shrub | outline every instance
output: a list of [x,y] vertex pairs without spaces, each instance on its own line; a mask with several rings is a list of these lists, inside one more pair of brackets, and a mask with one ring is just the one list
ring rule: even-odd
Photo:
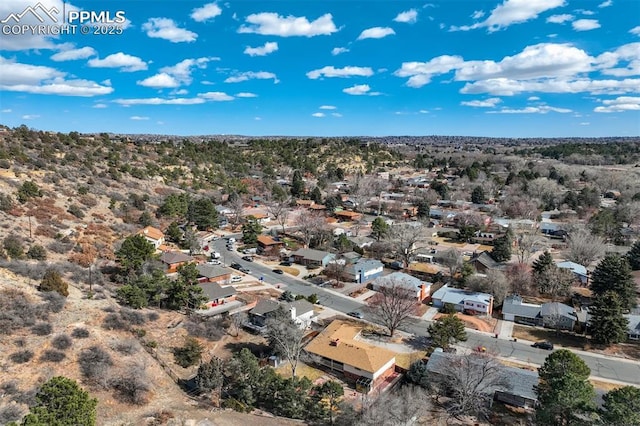
[[113,345],[113,349],[122,354],[127,355],[131,355],[137,352],[140,348],[140,344],[134,339],[129,339],[123,340],[117,342]]
[[32,245],[26,253],[28,258],[41,261],[46,260],[47,256],[47,254],[46,250],[43,246],[39,245]]
[[33,358],[33,352],[29,350],[21,350],[16,352],[15,352],[9,356],[10,360],[16,364],[20,364],[25,363],[29,361]]
[[116,391],[116,396],[120,401],[131,404],[142,405],[147,404],[149,397],[149,392],[151,388],[150,382],[143,365],[139,364],[133,364],[128,367],[123,374],[113,377],[109,382],[110,386]]
[[159,315],[157,312],[149,312],[147,315],[147,319],[150,321],[154,321],[158,320],[160,316]]
[[3,245],[4,249],[9,256],[13,259],[19,259],[23,257],[24,253],[24,249],[23,242],[21,238],[13,234],[12,234],[5,237],[3,241]]
[[146,323],[146,318],[144,314],[140,312],[130,309],[120,309],[120,315],[123,321],[127,322],[131,325],[142,325]]
[[174,359],[177,364],[184,368],[194,365],[200,362],[203,350],[204,350],[203,346],[195,339],[192,337],[185,337],[185,344],[181,347],[173,348]]
[[88,330],[84,328],[75,328],[72,332],[71,334],[73,338],[75,338],[80,339],[89,337],[90,334]]
[[85,215],[80,206],[79,206],[75,204],[71,204],[68,209],[67,212],[71,214],[77,218],[82,219]]
[[73,243],[67,242],[65,242],[57,240],[52,242],[48,245],[49,250],[53,251],[55,253],[60,254],[64,254],[70,251],[73,247]]
[[187,321],[184,326],[190,336],[205,338],[212,341],[218,341],[225,335],[225,329],[221,319],[213,318],[214,319],[197,320],[199,319]]
[[14,208],[15,204],[12,197],[8,194],[0,194],[0,211],[8,212],[9,211]]
[[81,373],[85,379],[91,383],[105,387],[107,383],[106,376],[110,368],[113,364],[111,357],[107,351],[98,346],[93,346],[82,351],[78,356],[78,362]]
[[157,348],[158,344],[157,343],[155,340],[149,340],[144,343],[148,348],[152,348],[153,349]]
[[40,322],[31,327],[31,331],[36,335],[43,336],[48,335],[52,333],[53,329],[52,325],[46,322]]
[[123,321],[121,317],[117,314],[113,313],[110,313],[105,316],[102,325],[103,328],[109,330],[128,330],[129,326],[126,322]]
[[41,294],[42,299],[46,302],[45,307],[48,311],[54,313],[58,313],[62,311],[64,307],[66,302],[66,298],[62,295],[56,292],[46,292]]
[[47,362],[61,362],[66,356],[64,352],[53,350],[46,350],[40,357],[40,361]]
[[37,197],[42,197],[42,191],[38,187],[33,181],[25,181],[22,185],[18,191],[17,196],[19,202],[23,204],[27,202],[30,198]]
[[69,336],[65,334],[59,334],[53,338],[51,343],[53,347],[59,350],[65,350],[71,347],[73,342],[70,336]]
[[52,269],[48,269],[45,273],[43,277],[40,285],[38,289],[45,292],[54,291],[65,297],[69,295],[68,289],[68,285],[62,278],[59,272]]
[[3,382],[0,386],[0,390],[2,394],[9,395],[14,395],[19,393],[20,391],[19,389],[17,380],[14,379],[7,382]]
[[26,411],[23,407],[15,403],[0,406],[0,424],[9,424],[10,422],[14,422],[19,420],[22,418]]

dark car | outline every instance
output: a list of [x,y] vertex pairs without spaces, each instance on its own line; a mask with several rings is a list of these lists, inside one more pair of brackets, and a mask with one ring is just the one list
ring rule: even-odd
[[240,267],[238,270],[246,274],[250,274],[251,271],[248,269],[244,267]]
[[242,259],[248,262],[253,262],[253,258],[250,256],[243,256]]
[[356,311],[352,311],[347,313],[347,315],[348,315],[355,318],[362,319],[364,318],[363,314],[361,312]]
[[231,268],[239,270],[243,267],[239,263],[231,263],[230,266]]
[[292,263],[290,261],[284,261],[280,262],[281,267],[282,266],[286,266],[288,267],[292,266]]
[[284,274],[284,271],[280,269],[274,269],[271,271],[277,274]]
[[536,342],[531,346],[538,348],[548,350],[552,350],[554,349],[554,345],[550,342],[546,341],[539,341],[541,342]]

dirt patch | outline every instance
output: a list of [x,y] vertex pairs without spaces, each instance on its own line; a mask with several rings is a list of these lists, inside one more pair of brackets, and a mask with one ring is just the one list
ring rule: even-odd
[[[478,317],[462,314],[464,313],[456,313],[455,315],[465,323],[465,327],[473,329],[484,332],[494,332],[497,322],[496,318],[482,317]],[[434,316],[434,321],[441,317],[446,316],[446,314],[439,313]]]

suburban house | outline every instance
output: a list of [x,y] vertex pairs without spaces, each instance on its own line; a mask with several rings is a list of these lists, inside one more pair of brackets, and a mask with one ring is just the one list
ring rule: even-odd
[[630,314],[632,315],[625,315],[628,321],[628,336],[629,340],[640,340],[640,315]]
[[324,251],[303,248],[298,250],[292,254],[295,262],[307,266],[317,266],[326,267],[329,263],[329,262],[335,258],[335,255]]
[[165,265],[167,269],[166,273],[172,273],[176,272],[179,267],[190,262],[194,261],[194,258],[184,253],[177,251],[168,251],[162,253],[159,260]]
[[573,330],[576,324],[579,320],[576,311],[573,307],[557,302],[544,303],[543,305],[524,303],[521,296],[513,295],[506,298],[502,307],[502,314],[504,320],[530,325],[569,330]]
[[[499,366],[506,383],[491,389],[487,389],[487,391],[493,393],[493,400],[502,402],[513,406],[525,408],[535,408],[538,403],[535,389],[539,382],[538,372],[519,368],[504,366]],[[441,349],[437,349],[431,355],[427,363],[427,370],[434,375],[443,375],[447,367],[447,363],[455,362],[460,356],[449,353],[445,353]]]
[[490,255],[488,251],[484,251],[477,255],[472,257],[470,261],[471,265],[475,268],[477,272],[481,273],[485,273],[490,270],[497,270],[504,269],[504,266],[498,262],[495,261]]
[[352,251],[351,252],[347,252],[340,255],[339,258],[344,260],[346,264],[355,264],[362,259],[362,255],[356,252]]
[[258,248],[257,253],[267,256],[279,256],[281,250],[284,246],[284,242],[276,240],[272,237],[268,235],[259,235],[257,238]]
[[300,199],[296,200],[296,206],[307,208],[311,207],[315,202],[312,200],[305,200]]
[[361,219],[363,215],[360,213],[355,212],[351,211],[343,210],[341,211],[336,211],[334,214],[336,218],[340,221],[357,221]]
[[486,293],[466,291],[461,289],[451,288],[445,285],[432,294],[433,307],[441,308],[450,303],[457,311],[464,312],[468,312],[474,314],[491,315],[493,308],[493,296]]
[[262,332],[266,330],[266,322],[268,318],[274,314],[277,309],[281,307],[290,312],[292,320],[296,322],[301,329],[307,328],[310,324],[315,314],[313,305],[307,301],[303,299],[292,302],[284,302],[267,299],[261,299],[248,313],[248,321],[245,325],[246,327],[256,331]]
[[347,263],[345,269],[344,274],[351,280],[360,284],[377,278],[382,275],[384,268],[384,264],[378,260],[374,259],[362,259],[357,262],[358,263],[352,264]]
[[379,277],[372,282],[371,286],[374,291],[383,291],[384,289],[399,288],[406,292],[408,296],[415,299],[420,302],[429,297],[432,283],[423,281],[417,278],[402,272],[395,272],[383,277]]
[[582,285],[587,285],[589,278],[589,274],[585,266],[569,261],[560,262],[555,265],[559,268],[571,270],[576,277]]
[[271,220],[270,216],[266,213],[260,212],[255,212],[251,214],[256,220],[259,224],[263,225],[267,224]]
[[160,247],[165,241],[164,235],[162,231],[152,226],[148,226],[137,232],[137,235],[141,235],[145,237],[145,239],[149,242],[154,246],[155,250],[159,250]]
[[195,235],[197,240],[200,247],[204,247],[209,245],[213,240],[219,239],[219,236],[212,232],[208,231],[198,231]]
[[196,266],[199,275],[198,280],[201,283],[214,283],[225,284],[230,282],[232,274],[231,270],[225,267],[218,265],[204,264],[200,264]]
[[386,380],[395,375],[395,353],[387,349],[369,344],[359,339],[361,328],[339,320],[335,320],[321,332],[306,346],[305,351],[315,363],[339,372],[356,383],[356,387],[360,392],[367,393],[375,388]]
[[203,290],[203,295],[208,299],[205,303],[207,307],[215,307],[235,300],[237,292],[235,288],[231,286],[226,286],[224,287],[215,282],[211,283],[200,283],[199,285]]
[[370,247],[376,240],[373,238],[369,236],[352,236],[347,239],[353,244],[359,247],[359,248],[363,248]]

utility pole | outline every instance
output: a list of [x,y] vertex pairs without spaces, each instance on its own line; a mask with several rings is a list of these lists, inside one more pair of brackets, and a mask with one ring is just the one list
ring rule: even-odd
[[28,217],[29,223],[29,238],[32,239],[32,226],[31,221],[31,217],[30,213]]

